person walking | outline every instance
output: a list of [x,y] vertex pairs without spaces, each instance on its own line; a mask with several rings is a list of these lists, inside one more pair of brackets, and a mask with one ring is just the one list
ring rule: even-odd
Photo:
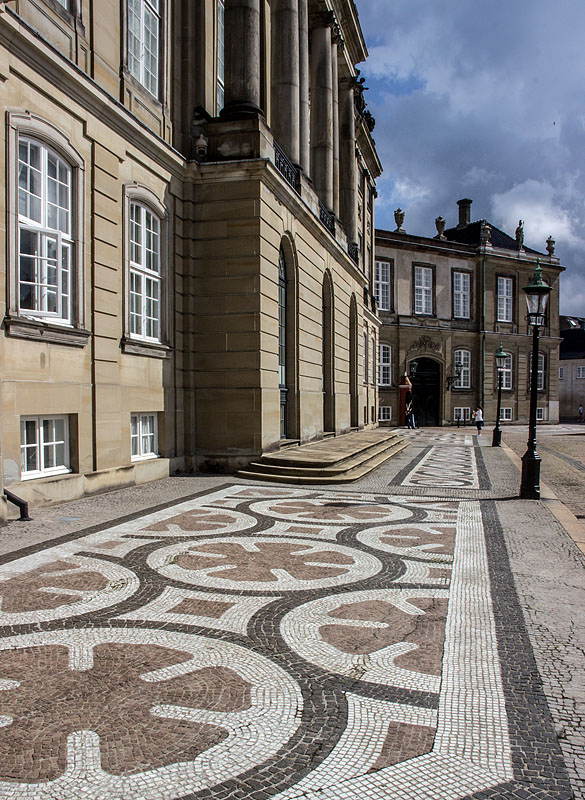
[[473,415],[477,430],[477,435],[480,436],[483,425],[484,424],[482,407],[478,406],[474,412]]
[[583,421],[583,405],[581,404],[579,404],[578,411],[578,419],[579,423],[582,423]]

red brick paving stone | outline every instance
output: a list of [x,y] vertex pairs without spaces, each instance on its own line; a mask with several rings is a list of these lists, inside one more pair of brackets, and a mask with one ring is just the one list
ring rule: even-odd
[[168,705],[225,712],[250,708],[250,685],[226,667],[204,668],[160,682],[143,681],[139,675],[191,660],[192,654],[157,646],[117,644],[99,644],[94,649],[94,666],[86,671],[69,670],[69,648],[56,645],[0,652],[0,679],[20,680],[18,688],[0,691],[0,714],[12,717],[13,723],[0,729],[0,777],[6,780],[34,782],[53,780],[64,772],[66,765],[66,739],[71,732],[92,729],[100,738],[102,768],[113,775],[127,775],[174,763],[178,760],[192,760],[227,737],[227,731],[215,725],[161,718],[149,713],[153,706]]
[[99,591],[108,585],[108,580],[101,573],[88,569],[68,575],[58,575],[54,574],[67,570],[79,570],[79,565],[62,561],[55,561],[27,573],[20,574],[6,581],[0,583],[0,608],[3,613],[20,613],[45,609],[52,609],[79,601],[81,596],[75,593],[48,591],[42,591],[48,589],[58,589],[89,592]]
[[120,545],[127,544],[126,540],[110,540],[108,541],[93,545],[93,547],[99,549],[108,550],[113,549]]
[[219,619],[225,612],[236,605],[235,603],[208,600],[197,598],[188,598],[181,601],[175,606],[167,610],[171,613],[183,614],[201,616]]
[[345,626],[339,624],[322,626],[319,630],[321,638],[327,643],[346,653],[355,654],[369,654],[400,642],[414,643],[418,648],[396,658],[394,662],[397,667],[435,675],[441,673],[446,618],[448,602],[446,599],[429,598],[415,598],[408,601],[426,612],[421,615],[407,614],[389,603],[381,601],[368,601],[343,605],[328,613],[332,618],[385,622],[389,627],[381,628],[360,628]]
[[456,531],[455,527],[441,528],[441,534],[433,533],[423,529],[413,528],[397,528],[380,537],[380,542],[396,547],[420,547],[430,544],[440,546],[433,548],[433,552],[442,552],[453,554],[454,550]]
[[212,530],[216,529],[220,530],[224,527],[233,524],[236,518],[234,516],[204,509],[193,509],[188,511],[152,524],[144,529],[148,531],[167,531],[170,525],[174,525],[185,531],[199,531]]
[[[300,544],[287,542],[259,542],[254,542],[259,551],[251,553],[238,543],[224,542],[202,545],[176,557],[174,563],[183,569],[196,571],[224,565],[226,569],[214,571],[214,577],[225,577],[235,581],[278,581],[278,577],[273,574],[272,569],[284,569],[297,580],[312,580],[344,574],[347,570],[330,566],[330,564],[353,565],[355,560],[344,554],[332,551],[317,553],[311,546],[307,545],[304,552],[299,552]],[[314,566],[305,562],[324,562],[323,566]],[[208,553],[211,555],[199,555],[199,553]]]
[[389,725],[388,730],[381,752],[376,761],[368,771],[373,772],[430,752],[433,746],[436,732],[435,728],[395,722]]

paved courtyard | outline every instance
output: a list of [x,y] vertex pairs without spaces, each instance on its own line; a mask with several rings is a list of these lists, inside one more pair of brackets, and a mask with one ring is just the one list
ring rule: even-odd
[[584,798],[585,630],[581,619],[585,591],[583,555],[545,504],[516,500],[518,472],[503,450],[482,447],[470,431],[409,431],[411,446],[377,472],[340,491],[219,479],[179,479],[36,512],[33,523],[10,523],[0,537],[0,797],[15,800],[173,800],[180,797],[225,800],[453,800],[461,798]]

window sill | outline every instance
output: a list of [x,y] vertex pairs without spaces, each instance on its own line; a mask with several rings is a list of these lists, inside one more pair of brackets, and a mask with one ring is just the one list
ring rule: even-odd
[[170,356],[171,348],[161,343],[150,342],[132,339],[124,337],[121,340],[121,349],[123,353],[148,357],[153,358],[164,359]]
[[66,467],[62,467],[64,468],[45,471],[36,471],[32,473],[21,473],[21,482],[46,478],[52,478],[58,476],[69,474],[72,473],[70,469]]
[[12,337],[82,348],[87,344],[90,334],[87,330],[48,322],[37,319],[19,316],[15,317],[5,316],[4,325],[7,335]]
[[137,463],[147,461],[156,460],[160,458],[160,454],[145,454],[147,455],[135,456],[131,456],[131,463]]

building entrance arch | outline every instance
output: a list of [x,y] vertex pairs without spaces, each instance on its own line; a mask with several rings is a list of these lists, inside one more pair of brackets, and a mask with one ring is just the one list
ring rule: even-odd
[[440,413],[441,399],[441,364],[434,359],[426,357],[414,359],[410,362],[410,371],[412,383],[413,403],[416,424],[418,427],[439,426],[441,417]]

